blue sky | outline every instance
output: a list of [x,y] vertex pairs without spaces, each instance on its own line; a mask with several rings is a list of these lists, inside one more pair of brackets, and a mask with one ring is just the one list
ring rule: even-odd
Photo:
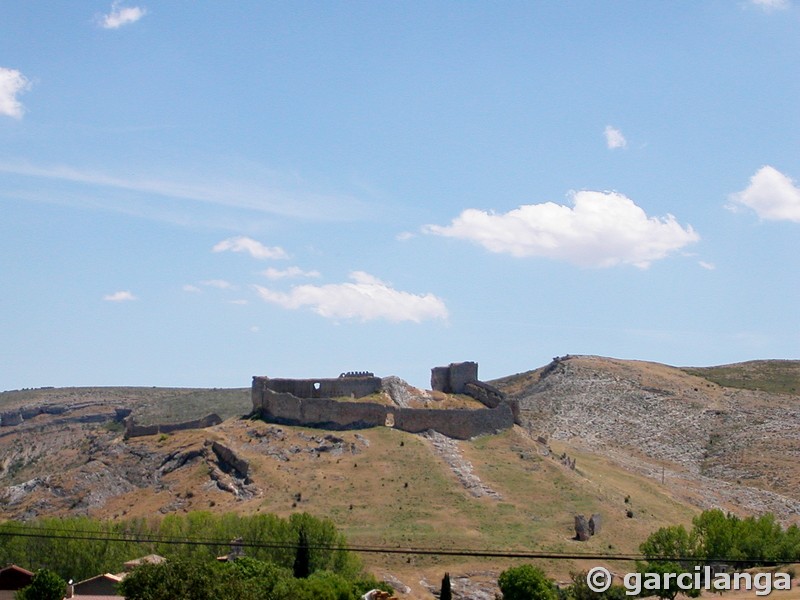
[[5,3],[0,7],[0,390],[51,385],[247,386],[252,375],[325,377],[349,370],[368,370],[428,386],[430,367],[464,359],[479,361],[481,378],[490,379],[542,366],[557,354],[591,354],[700,366],[763,358],[800,358],[800,183],[800,5],[790,0],[678,2],[329,2],[325,3],[131,2]]

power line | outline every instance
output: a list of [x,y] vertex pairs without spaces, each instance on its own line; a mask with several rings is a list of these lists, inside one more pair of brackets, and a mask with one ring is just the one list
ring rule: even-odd
[[[642,554],[570,553],[505,550],[491,550],[402,547],[370,546],[353,546],[310,544],[310,549],[334,551],[348,551],[358,553],[398,554],[428,556],[448,556],[521,559],[620,561],[633,561],[652,560],[701,563],[720,562],[731,564],[753,564],[752,560],[737,559],[718,557],[699,559],[695,557],[677,556],[661,556],[649,558]],[[0,537],[20,537],[50,539],[62,539],[66,538],[74,540],[119,543],[182,545],[195,546],[232,546],[231,540],[174,538],[158,534],[141,537],[132,535],[112,536],[102,536],[92,532],[19,527],[27,531],[8,531],[0,530]],[[236,541],[233,545],[244,548],[292,550],[297,549],[297,544],[292,542]],[[768,564],[786,564],[797,561],[772,561]]]

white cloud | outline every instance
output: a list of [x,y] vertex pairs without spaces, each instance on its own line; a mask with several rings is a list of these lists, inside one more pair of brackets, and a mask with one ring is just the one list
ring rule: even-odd
[[24,112],[24,108],[17,98],[17,95],[29,89],[30,83],[20,71],[8,68],[0,67],[0,115],[4,115],[19,119],[21,118]]
[[414,233],[409,232],[405,231],[407,232],[402,232],[397,234],[396,236],[396,240],[401,241],[407,241],[415,237],[416,237]]
[[129,291],[117,291],[117,292],[103,296],[103,300],[113,302],[119,302],[132,301],[138,299]]
[[186,292],[193,293],[198,293],[202,291],[196,286],[188,284],[182,286],[182,290]]
[[749,186],[744,190],[730,196],[732,204],[728,207],[735,210],[739,204],[748,207],[755,211],[760,218],[767,220],[784,220],[800,222],[800,190],[791,179],[771,166],[764,166],[751,177]]
[[492,252],[510,254],[516,257],[545,257],[590,267],[608,267],[619,264],[630,264],[646,269],[652,261],[664,258],[670,253],[700,239],[691,226],[683,228],[671,214],[663,218],[648,217],[642,209],[624,195],[613,192],[581,191],[573,194],[574,208],[549,202],[535,205],[524,205],[507,213],[497,214],[475,209],[465,209],[449,226],[427,225],[422,229],[426,233],[473,241]]
[[212,249],[213,252],[219,252],[228,251],[249,253],[253,257],[259,259],[287,259],[288,255],[285,250],[279,247],[268,247],[251,238],[243,236],[239,236],[224,240],[216,244]]
[[751,0],[751,3],[755,6],[762,9],[766,12],[771,12],[775,10],[783,10],[788,9],[791,5],[790,0]]
[[699,266],[707,270],[715,270],[716,268],[715,264],[704,261],[698,261]]
[[627,140],[619,129],[617,129],[610,125],[607,125],[604,131],[604,134],[606,139],[607,147],[610,149],[626,148],[627,144]]
[[249,304],[249,301],[245,299],[235,299],[237,300],[233,300],[229,301],[230,304],[237,305],[245,305]]
[[254,286],[262,299],[288,309],[296,309],[308,307],[321,316],[334,319],[355,319],[363,321],[382,319],[394,322],[407,321],[419,322],[430,319],[446,319],[449,315],[443,300],[432,294],[418,295],[393,289],[390,285],[366,273],[358,271],[350,274],[352,282],[319,286],[311,285],[294,286],[288,293],[274,291],[260,286]]
[[218,289],[234,289],[234,286],[229,282],[225,280],[219,279],[212,279],[210,280],[205,280],[200,282],[203,286],[212,287]]
[[275,280],[287,278],[298,278],[302,277],[309,278],[318,278],[321,274],[317,270],[305,271],[295,266],[291,266],[284,270],[281,270],[270,267],[261,273],[270,280]]
[[117,29],[124,25],[135,23],[143,17],[147,12],[145,8],[137,7],[122,7],[119,1],[112,2],[111,13],[101,16],[100,21],[101,27],[108,29]]

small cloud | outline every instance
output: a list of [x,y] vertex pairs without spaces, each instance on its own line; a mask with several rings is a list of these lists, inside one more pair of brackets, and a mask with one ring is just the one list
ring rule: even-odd
[[182,286],[182,290],[189,293],[200,293],[201,289],[196,286],[188,284]]
[[24,113],[24,108],[20,101],[17,99],[17,95],[29,89],[31,84],[26,77],[18,70],[0,67],[0,115],[5,115],[17,119],[21,119]]
[[707,270],[715,270],[716,266],[712,263],[711,263],[704,261],[698,261],[699,266]]
[[264,301],[276,304],[284,308],[294,310],[304,307],[309,307],[320,316],[335,319],[353,319],[363,321],[382,319],[394,322],[408,321],[417,322],[432,319],[447,319],[448,312],[443,300],[432,294],[419,295],[396,290],[389,285],[364,272],[354,272],[350,274],[351,282],[318,286],[304,285],[294,287],[287,293],[274,291],[260,286],[253,286]]
[[119,1],[112,2],[111,13],[101,16],[99,20],[100,26],[106,29],[117,29],[124,25],[135,23],[143,17],[147,12],[145,8],[137,7],[122,7]]
[[321,275],[319,271],[314,270],[308,271],[304,271],[298,267],[292,266],[284,270],[275,269],[271,267],[261,273],[270,280],[277,280],[287,278],[317,278]]
[[245,299],[236,299],[238,300],[233,300],[229,301],[230,304],[239,305],[245,305],[249,304],[249,301]]
[[249,328],[250,331],[254,333],[258,333],[260,331],[260,327],[254,325]]
[[117,292],[103,296],[104,301],[114,302],[118,302],[133,301],[137,299],[130,291],[117,291]]
[[608,125],[604,130],[607,146],[610,149],[626,148],[627,144],[627,141],[620,130]]
[[753,209],[761,219],[770,220],[784,220],[796,222],[800,222],[800,189],[795,185],[793,180],[772,167],[767,165],[758,170],[750,179],[750,184],[745,190],[731,195],[729,200],[733,203],[727,207],[735,211],[740,205]]
[[225,251],[240,252],[245,252],[257,259],[287,259],[288,255],[285,250],[279,247],[268,247],[251,238],[243,236],[230,238],[217,243],[212,249],[213,252],[221,252]]
[[497,214],[476,209],[466,209],[447,226],[427,225],[422,228],[425,233],[472,241],[492,252],[509,254],[516,257],[545,257],[588,267],[608,267],[620,264],[630,264],[643,269],[700,238],[691,226],[682,227],[671,214],[663,218],[648,217],[645,211],[624,195],[614,192],[581,191],[573,194],[573,207],[547,203],[523,206],[504,214]]
[[751,4],[761,9],[765,12],[772,12],[778,10],[785,10],[790,8],[791,4],[790,0],[751,0]]
[[398,241],[407,241],[417,236],[413,233],[409,232],[402,232],[400,233],[399,233],[395,236]]
[[200,282],[203,286],[216,288],[217,289],[234,289],[234,286],[229,282],[225,280],[217,279],[212,279],[210,280],[205,280]]

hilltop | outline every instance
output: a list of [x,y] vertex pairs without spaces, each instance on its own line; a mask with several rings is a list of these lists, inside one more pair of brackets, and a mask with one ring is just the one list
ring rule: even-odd
[[[779,391],[767,391],[774,363],[746,364],[748,376],[735,378],[736,365],[724,366],[724,374],[742,385],[730,388],[713,380],[720,372],[590,356],[568,356],[537,369],[490,382],[519,402],[523,426],[467,441],[455,441],[436,434],[416,435],[384,427],[353,431],[330,432],[240,419],[251,409],[249,390],[172,390],[157,388],[82,388],[35,390],[0,393],[0,412],[29,410],[30,418],[15,426],[0,427],[0,518],[28,518],[43,515],[87,514],[102,518],[149,517],[190,510],[272,512],[282,515],[301,510],[332,519],[354,545],[566,552],[634,552],[648,533],[665,524],[686,523],[702,508],[718,506],[745,514],[773,511],[786,523],[796,521],[800,499],[793,459],[800,449],[800,397],[789,392],[798,381],[788,376]],[[445,568],[456,576],[468,574],[480,593],[509,561],[367,554],[363,558],[378,576],[395,578],[420,598],[429,597],[426,584],[436,585]],[[125,407],[141,423],[194,419],[214,411],[226,420],[207,429],[124,439],[117,409]],[[603,529],[585,544],[572,540],[574,514],[602,514]],[[575,561],[544,564],[551,574],[564,579],[572,569],[589,566]],[[782,361],[782,373],[797,372],[798,362]]]

